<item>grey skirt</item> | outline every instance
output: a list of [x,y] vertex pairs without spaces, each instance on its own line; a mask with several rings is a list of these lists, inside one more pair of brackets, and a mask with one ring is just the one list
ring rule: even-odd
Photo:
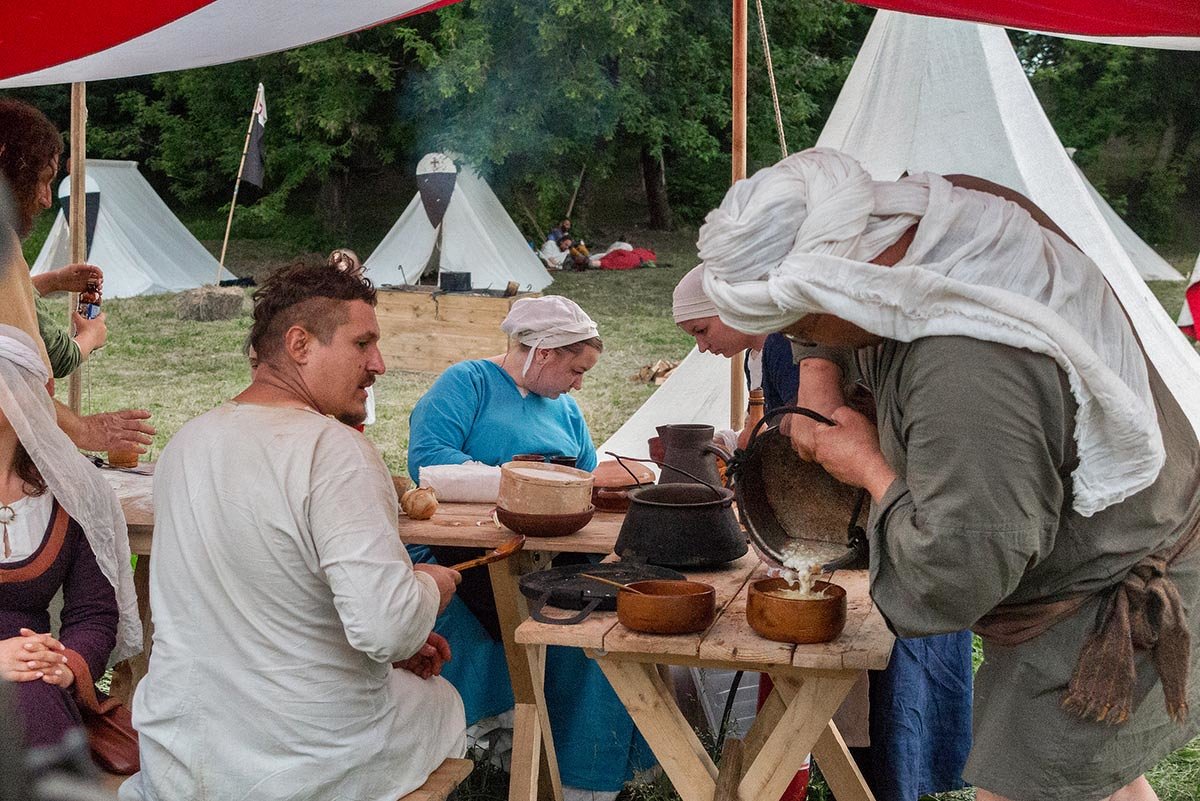
[[1190,715],[1185,725],[1174,722],[1166,713],[1162,687],[1148,652],[1135,652],[1137,679],[1134,694],[1135,710],[1123,725],[1111,725],[1084,721],[1062,710],[1059,705],[1084,640],[1092,631],[1103,596],[1089,600],[1077,613],[1028,643],[1010,647],[984,643],[984,662],[976,675],[972,749],[963,775],[971,784],[1016,801],[1097,801],[1128,784],[1200,733],[1200,547],[1195,546],[1169,569],[1186,608],[1192,638],[1188,693]]

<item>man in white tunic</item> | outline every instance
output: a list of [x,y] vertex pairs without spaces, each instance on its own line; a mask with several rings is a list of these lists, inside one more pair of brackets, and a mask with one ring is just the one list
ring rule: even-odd
[[460,574],[436,565],[413,566],[397,533],[397,501],[389,473],[374,447],[350,425],[363,421],[367,387],[385,370],[378,348],[374,289],[360,274],[297,264],[274,274],[256,294],[250,341],[260,361],[250,386],[233,400],[185,425],[164,449],[154,477],[155,537],[150,593],[155,633],[149,672],[134,696],[134,723],[140,734],[141,771],[121,787],[123,801],[237,800],[394,801],[422,784],[443,759],[463,755],[465,726],[462,703],[454,688],[437,674],[450,649],[431,628],[453,594]]

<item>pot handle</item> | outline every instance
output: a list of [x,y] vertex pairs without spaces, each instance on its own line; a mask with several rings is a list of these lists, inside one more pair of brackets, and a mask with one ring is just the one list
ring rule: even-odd
[[773,409],[757,422],[751,432],[746,449],[749,450],[752,446],[759,433],[772,419],[788,414],[799,414],[820,423],[831,426],[836,425],[834,421],[808,408],[797,406],[786,406]]
[[545,593],[534,601],[529,610],[530,617],[540,623],[555,625],[572,625],[581,622],[586,618],[598,607],[603,599],[593,598],[575,615],[564,618],[557,618],[546,615],[543,610],[548,605],[549,593]]

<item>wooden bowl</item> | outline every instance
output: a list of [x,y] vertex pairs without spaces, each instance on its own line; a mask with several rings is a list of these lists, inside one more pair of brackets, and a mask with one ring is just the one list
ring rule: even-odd
[[841,586],[821,581],[813,582],[814,592],[824,591],[824,597],[812,600],[791,599],[769,594],[791,586],[784,578],[770,578],[753,581],[749,586],[746,616],[751,628],[763,637],[775,641],[799,644],[810,644],[830,641],[839,636],[845,626],[847,610],[846,592]]
[[570,535],[578,531],[588,524],[594,515],[595,507],[590,505],[585,511],[566,514],[529,514],[510,511],[498,506],[496,510],[496,516],[500,523],[514,532],[530,537],[557,537]]
[[715,589],[710,585],[698,582],[671,580],[651,580],[630,583],[627,590],[618,591],[617,602],[618,620],[629,629],[650,634],[683,634],[704,631],[712,622],[715,615]]

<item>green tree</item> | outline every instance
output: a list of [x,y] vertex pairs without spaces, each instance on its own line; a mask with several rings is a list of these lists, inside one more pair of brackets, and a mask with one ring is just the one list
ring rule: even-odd
[[1013,37],[1032,84],[1064,144],[1077,148],[1076,160],[1107,198],[1145,238],[1154,243],[1173,239],[1177,202],[1190,191],[1194,193],[1200,180],[1200,106],[1195,77],[1200,74],[1200,53],[1104,45],[1019,33]]

